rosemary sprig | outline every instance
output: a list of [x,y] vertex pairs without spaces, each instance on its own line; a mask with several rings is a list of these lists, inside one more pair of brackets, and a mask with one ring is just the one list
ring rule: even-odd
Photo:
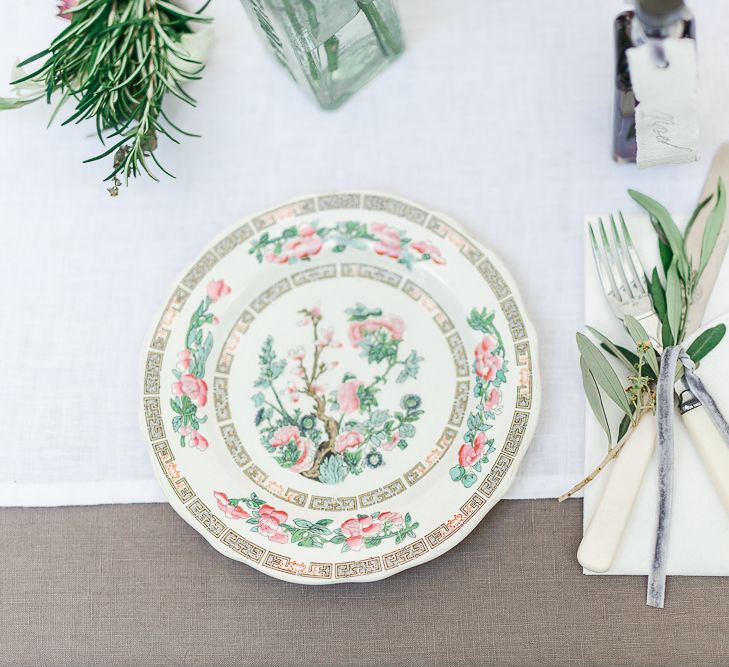
[[[661,322],[661,346],[651,340],[644,328],[634,317],[626,316],[624,324],[633,346],[632,350],[617,344],[595,329],[588,327],[589,332],[599,341],[599,347],[583,334],[577,334],[584,389],[589,405],[607,437],[607,453],[595,469],[559,498],[560,502],[570,497],[587,485],[618,455],[633,429],[646,414],[654,414],[656,407],[656,383],[660,370],[660,348],[682,344],[686,335],[686,320],[697,286],[710,259],[724,222],[726,207],[726,195],[723,183],[719,178],[716,194],[699,203],[682,234],[665,207],[649,197],[635,191],[629,191],[631,197],[646,210],[657,236],[662,269],[654,268],[650,276],[645,277],[650,289],[653,306]],[[686,353],[696,364],[720,343],[726,333],[726,326],[721,324],[703,332],[688,346]],[[686,236],[698,215],[713,199],[714,207],[707,221],[699,257],[690,257],[686,248]],[[602,397],[608,397],[623,413],[615,444]],[[625,372],[621,379],[608,360],[608,355],[619,362]],[[684,370],[679,368],[677,381]]]
[[197,136],[184,131],[173,123],[163,109],[163,102],[169,94],[194,107],[196,102],[183,88],[184,82],[198,79],[205,65],[192,56],[188,48],[193,25],[211,21],[200,14],[208,3],[195,12],[189,12],[166,0],[83,0],[70,11],[71,22],[51,43],[49,47],[20,63],[20,68],[42,62],[36,69],[12,82],[19,87],[31,90],[30,94],[14,100],[0,99],[0,108],[15,108],[44,97],[50,105],[54,95],[60,95],[53,117],[70,97],[75,101],[75,110],[63,121],[63,125],[93,119],[98,139],[108,148],[84,162],[90,162],[113,155],[113,168],[104,180],[112,181],[111,194],[116,195],[121,184],[143,172],[158,181],[151,163],[168,176],[172,176],[154,156],[160,134],[179,144],[175,134]]

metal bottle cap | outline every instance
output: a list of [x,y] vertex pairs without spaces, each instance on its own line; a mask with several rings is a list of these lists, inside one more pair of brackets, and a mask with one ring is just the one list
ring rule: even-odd
[[658,29],[667,27],[679,19],[682,12],[685,8],[684,0],[636,0],[636,15],[642,23],[649,27]]

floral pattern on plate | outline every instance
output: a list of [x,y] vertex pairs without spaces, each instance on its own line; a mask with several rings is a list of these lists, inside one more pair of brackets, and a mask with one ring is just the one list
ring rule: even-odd
[[222,280],[213,280],[208,284],[206,297],[202,300],[190,319],[185,339],[186,347],[178,353],[177,367],[171,370],[176,379],[172,386],[172,395],[170,405],[175,414],[172,420],[172,430],[180,435],[180,443],[182,447],[188,446],[203,451],[207,450],[209,442],[199,431],[199,427],[207,421],[207,415],[202,415],[199,409],[206,406],[208,398],[208,385],[204,379],[206,363],[212,349],[214,340],[210,331],[205,335],[205,326],[219,323],[216,317],[210,310],[211,305],[231,292],[231,288]]
[[492,427],[493,421],[501,413],[502,399],[502,386],[507,380],[507,365],[505,349],[502,338],[494,323],[495,314],[484,308],[480,311],[473,309],[468,318],[468,324],[471,329],[483,335],[474,350],[474,360],[472,364],[474,379],[474,388],[473,393],[477,400],[476,409],[469,414],[464,440],[458,451],[458,463],[449,470],[452,481],[461,483],[467,488],[474,485],[482,469],[482,465],[488,463],[490,454],[495,451],[493,438],[487,437],[487,433]]
[[[383,310],[358,304],[346,310],[349,325],[346,343],[338,339],[334,328],[324,328],[325,315],[318,306],[301,309],[299,325],[309,332],[310,342],[307,347],[299,346],[289,352],[288,359],[278,356],[272,335],[267,337],[259,353],[259,374],[255,384],[259,389],[251,398],[256,409],[254,420],[263,445],[281,467],[326,484],[340,484],[350,475],[361,475],[365,470],[378,468],[386,463],[385,458],[391,450],[408,448],[408,439],[416,435],[416,424],[424,412],[421,397],[414,393],[404,393],[397,406],[381,405],[380,390],[389,383],[404,384],[416,379],[423,358],[404,344],[406,323],[398,316],[383,316]],[[360,377],[348,369],[340,369],[336,353],[345,347],[360,354],[372,369],[372,377]],[[327,392],[322,382],[339,372],[336,388]],[[284,389],[286,370],[292,378]]]
[[315,223],[306,223],[285,228],[278,236],[271,236],[267,231],[252,242],[249,252],[260,262],[264,261],[276,264],[293,264],[299,261],[308,261],[320,253],[325,243],[330,243],[334,253],[342,253],[349,249],[364,250],[371,249],[378,255],[387,257],[409,268],[416,262],[431,262],[439,266],[446,263],[438,246],[424,240],[414,241],[403,231],[383,223],[340,222],[333,226],[319,225]]
[[330,529],[333,519],[323,518],[314,522],[301,518],[294,518],[289,524],[289,514],[265,502],[254,493],[242,498],[230,498],[223,492],[215,490],[214,495],[219,509],[229,518],[245,520],[251,526],[249,531],[259,533],[272,542],[283,544],[291,542],[301,547],[321,548],[328,544],[341,546],[341,552],[356,551],[379,546],[384,541],[394,538],[394,544],[400,544],[408,537],[415,538],[419,523],[413,522],[409,513],[404,515],[391,511],[384,511],[358,515],[344,520],[338,528]]

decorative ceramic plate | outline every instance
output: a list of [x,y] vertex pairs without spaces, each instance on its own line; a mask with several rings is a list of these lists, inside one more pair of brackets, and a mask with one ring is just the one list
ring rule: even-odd
[[498,259],[443,216],[395,198],[369,193],[346,193],[297,200],[234,226],[217,239],[179,280],[152,331],[144,356],[143,420],[154,468],[174,509],[220,552],[278,578],[310,584],[376,580],[439,556],[463,539],[507,490],[536,426],[539,392],[535,336],[512,280]]

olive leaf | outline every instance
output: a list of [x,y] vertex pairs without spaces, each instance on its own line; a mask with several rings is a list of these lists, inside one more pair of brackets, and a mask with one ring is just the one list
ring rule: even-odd
[[724,184],[721,178],[718,179],[716,203],[708,218],[704,232],[702,241],[700,262],[696,279],[697,281],[705,269],[710,259],[723,225],[726,211],[726,201]]
[[726,333],[726,325],[722,323],[703,332],[693,341],[686,351],[688,355],[694,363],[698,363],[702,359],[718,345],[724,337]]
[[611,341],[603,334],[592,327],[588,326],[586,328],[601,342],[601,346],[626,366],[627,370],[632,372],[635,370],[634,363],[638,361],[636,356],[632,361],[629,356],[625,354],[626,350],[622,349]]
[[679,342],[679,338],[680,324],[683,307],[683,298],[681,285],[678,273],[677,262],[675,258],[667,275],[666,295],[667,309],[667,320],[673,335],[674,342]]
[[663,233],[673,255],[673,260],[677,263],[678,274],[684,281],[688,281],[690,272],[682,235],[667,209],[661,204],[648,196],[634,190],[630,189],[629,194],[637,203],[645,209]]
[[659,374],[659,367],[657,357],[651,341],[645,329],[637,319],[630,315],[626,315],[624,322],[629,334],[639,348],[644,350],[646,362],[657,377]]
[[589,404],[594,414],[607,436],[609,446],[612,439],[609,424],[598,385],[583,356],[580,356],[580,365],[582,373],[583,383],[584,390]]
[[694,210],[688,222],[684,231],[684,238],[687,237],[696,220],[701,212],[708,204],[713,198],[713,195],[708,195],[704,200],[700,202]]
[[667,319],[667,307],[665,289],[664,289],[659,277],[657,268],[654,268],[652,274],[649,286],[652,301],[655,309],[662,323],[665,323]]
[[583,334],[578,331],[576,338],[578,347],[597,383],[614,402],[628,415],[632,417],[632,411],[629,399],[617,375],[598,347]]
[[619,426],[618,437],[617,441],[618,443],[623,440],[629,429],[632,423],[631,418],[626,415],[623,418]]

